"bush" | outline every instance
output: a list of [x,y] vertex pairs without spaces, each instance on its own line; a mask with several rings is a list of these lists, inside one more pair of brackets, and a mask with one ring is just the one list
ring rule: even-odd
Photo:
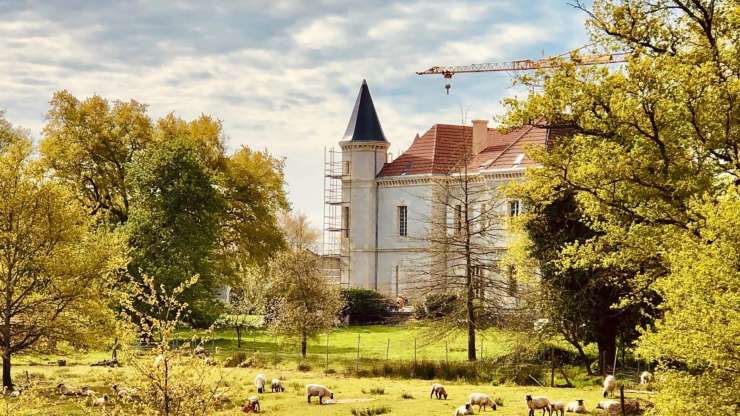
[[364,394],[379,395],[383,395],[386,393],[385,392],[384,388],[380,387],[374,387],[367,391],[363,389],[362,392]]
[[361,409],[355,408],[350,409],[353,416],[372,416],[379,415],[391,412],[391,408],[386,406],[380,407],[373,407]]
[[415,307],[414,310],[415,318],[421,320],[431,320],[444,318],[454,313],[459,302],[458,296],[454,294],[429,294],[422,299]]
[[390,314],[391,301],[378,292],[370,289],[348,288],[341,291],[342,296],[345,302],[345,306],[342,311],[342,317],[349,317],[349,323],[354,324],[382,323]]
[[311,370],[311,365],[308,363],[304,361],[301,361],[297,366],[297,370],[303,372],[307,372]]

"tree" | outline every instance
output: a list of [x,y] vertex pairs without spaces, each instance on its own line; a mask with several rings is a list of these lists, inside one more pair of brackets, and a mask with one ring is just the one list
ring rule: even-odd
[[502,251],[495,246],[501,235],[501,226],[507,226],[501,211],[506,201],[498,199],[496,189],[481,176],[468,170],[473,157],[469,147],[460,154],[457,162],[448,173],[435,178],[429,200],[433,213],[425,219],[428,231],[419,239],[426,243],[428,248],[425,256],[411,270],[414,290],[425,296],[445,294],[458,295],[460,302],[456,303],[453,313],[440,319],[435,326],[436,331],[442,328],[448,331],[459,330],[460,322],[464,322],[468,343],[467,349],[470,362],[476,360],[476,331],[499,321],[512,306],[510,301],[512,297],[507,291],[509,287],[502,277],[498,262]]
[[199,276],[198,283],[188,288],[183,296],[193,310],[192,320],[202,323],[207,316],[214,317],[218,307],[214,298],[214,291],[218,284],[218,278],[212,271],[212,259],[218,237],[220,215],[223,209],[223,200],[206,168],[199,160],[190,141],[174,138],[166,142],[162,142],[137,155],[129,168],[132,206],[126,227],[131,251],[130,275],[139,281],[143,275],[151,276],[157,285],[163,285],[168,290],[172,290],[195,274]]
[[695,238],[688,234],[676,242],[676,249],[669,254],[670,274],[653,285],[663,298],[662,309],[665,315],[655,322],[655,326],[643,334],[638,352],[644,357],[663,363],[658,379],[659,388],[656,400],[657,407],[667,414],[700,413],[704,415],[736,415],[737,409],[738,374],[740,367],[740,260],[740,191],[736,185],[729,184],[715,197],[707,197],[690,205],[693,213],[706,219],[701,222],[689,225],[700,234]]
[[332,327],[343,305],[338,288],[324,278],[320,268],[321,258],[317,255],[302,249],[301,251],[286,251],[276,256],[271,268],[271,292],[277,296],[276,314],[270,323],[272,330],[277,333],[295,336],[300,340],[302,357],[306,356],[308,339]]
[[[580,67],[567,63],[556,69],[544,71],[522,81],[533,87],[526,100],[507,100],[510,110],[505,119],[511,126],[538,120],[569,129],[572,134],[564,137],[552,137],[548,151],[536,151],[530,156],[544,166],[528,175],[538,200],[549,201],[559,188],[572,191],[585,222],[599,234],[583,243],[570,244],[561,251],[560,263],[590,267],[623,267],[636,271],[631,279],[624,281],[630,292],[620,300],[620,304],[640,301],[649,290],[671,295],[663,289],[664,281],[687,285],[685,279],[677,279],[670,260],[687,238],[701,245],[712,245],[702,238],[702,231],[709,219],[705,211],[690,208],[698,200],[720,200],[723,192],[719,178],[726,178],[731,182],[740,180],[740,115],[740,51],[737,46],[740,21],[735,1],[706,1],[660,0],[655,2],[598,0],[590,10],[577,1],[576,6],[586,12],[596,51],[627,51],[627,64],[617,67]],[[676,353],[680,350],[664,349],[663,360],[681,363],[685,358]],[[694,385],[696,394],[709,394],[716,385]],[[725,387],[736,387],[734,379],[723,382]],[[667,314],[669,302],[660,307]],[[665,342],[680,345],[680,341],[673,339]]]
[[[534,273],[542,286],[537,292],[536,306],[551,322],[555,330],[577,349],[588,374],[592,373],[589,360],[583,348],[585,344],[596,342],[599,353],[599,368],[604,375],[612,362],[603,357],[614,357],[618,335],[624,343],[630,344],[638,337],[634,327],[647,324],[656,314],[655,307],[659,297],[648,291],[642,301],[620,304],[620,300],[630,295],[629,281],[638,271],[615,265],[608,267],[580,266],[576,264],[560,264],[562,253],[571,244],[582,244],[599,234],[586,224],[572,193],[566,191],[548,201],[540,201],[530,198],[527,192],[528,184],[513,185],[512,195],[522,199],[529,209],[520,222],[528,242],[525,261],[529,258],[536,260],[536,267],[528,267]],[[527,266],[519,265],[518,269],[525,270]]]
[[96,95],[81,101],[64,90],[55,93],[50,103],[51,107],[48,113],[48,121],[43,131],[44,139],[41,143],[42,162],[53,170],[54,175],[77,189],[78,197],[91,214],[104,214],[99,217],[115,224],[121,224],[127,221],[130,205],[130,194],[127,183],[127,167],[135,155],[151,144],[153,127],[150,119],[146,114],[146,106],[135,101],[124,102],[118,101],[110,102]]
[[124,252],[115,236],[93,230],[93,221],[71,192],[58,182],[49,178],[39,164],[32,160],[33,148],[30,140],[22,131],[12,128],[9,123],[0,117],[0,236],[0,345],[3,362],[3,386],[12,388],[11,361],[14,354],[28,350],[51,338],[73,342],[81,346],[106,337],[93,332],[107,333],[100,326],[110,322],[105,307],[107,282],[126,265]]
[[288,249],[295,251],[302,250],[309,250],[317,254],[320,235],[319,231],[311,225],[305,214],[301,213],[284,213],[281,219],[281,227],[285,235],[287,242]]

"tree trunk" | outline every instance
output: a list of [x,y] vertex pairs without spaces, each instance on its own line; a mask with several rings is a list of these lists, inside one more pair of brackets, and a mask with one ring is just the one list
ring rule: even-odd
[[238,326],[235,327],[237,338],[237,348],[238,350],[241,346],[241,328]]
[[11,357],[10,353],[6,352],[3,355],[3,387],[9,389],[7,390],[12,390],[13,385],[11,375]]
[[468,268],[467,275],[467,297],[466,301],[467,317],[468,343],[468,361],[476,361],[476,333],[473,297],[474,297],[472,277],[472,273],[469,266]]
[[307,337],[306,333],[304,333],[302,334],[301,343],[301,353],[303,358],[305,358],[307,353]]
[[616,337],[617,333],[616,322],[612,320],[607,320],[600,325],[598,334],[597,335],[597,342],[600,360],[600,371],[603,376],[613,373],[614,369],[612,368],[616,352]]
[[565,336],[566,339],[571,345],[575,347],[577,351],[587,373],[587,375],[592,376],[594,375],[591,366],[592,360],[589,359],[580,343],[569,338],[569,337]]

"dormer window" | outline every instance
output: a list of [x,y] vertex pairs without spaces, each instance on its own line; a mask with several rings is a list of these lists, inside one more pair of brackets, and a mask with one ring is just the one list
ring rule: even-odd
[[521,153],[519,154],[518,154],[514,162],[512,167],[515,168],[520,168],[525,154]]

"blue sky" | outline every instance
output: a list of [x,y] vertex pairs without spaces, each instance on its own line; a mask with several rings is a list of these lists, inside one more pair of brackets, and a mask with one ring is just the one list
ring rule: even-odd
[[455,77],[450,96],[444,94],[442,78],[416,76],[414,72],[434,65],[504,61],[557,54],[589,43],[583,24],[585,16],[562,0],[430,1],[301,1],[293,0],[210,2],[165,1],[111,2],[76,0],[27,2],[0,0],[0,107],[12,123],[30,129],[34,138],[39,138],[52,92],[64,88],[81,98],[96,93],[111,99],[134,99],[148,104],[153,118],[171,112],[188,119],[205,112],[223,120],[230,150],[245,145],[286,157],[286,175],[292,207],[306,214],[320,228],[322,216],[322,164],[324,147],[334,146],[343,135],[362,78],[368,81],[379,116],[394,155],[406,149],[417,132],[422,133],[435,123],[460,123],[462,109],[467,109],[467,120],[502,114],[501,99],[510,96],[523,96],[523,90],[513,87],[510,75],[503,73],[473,74]]

